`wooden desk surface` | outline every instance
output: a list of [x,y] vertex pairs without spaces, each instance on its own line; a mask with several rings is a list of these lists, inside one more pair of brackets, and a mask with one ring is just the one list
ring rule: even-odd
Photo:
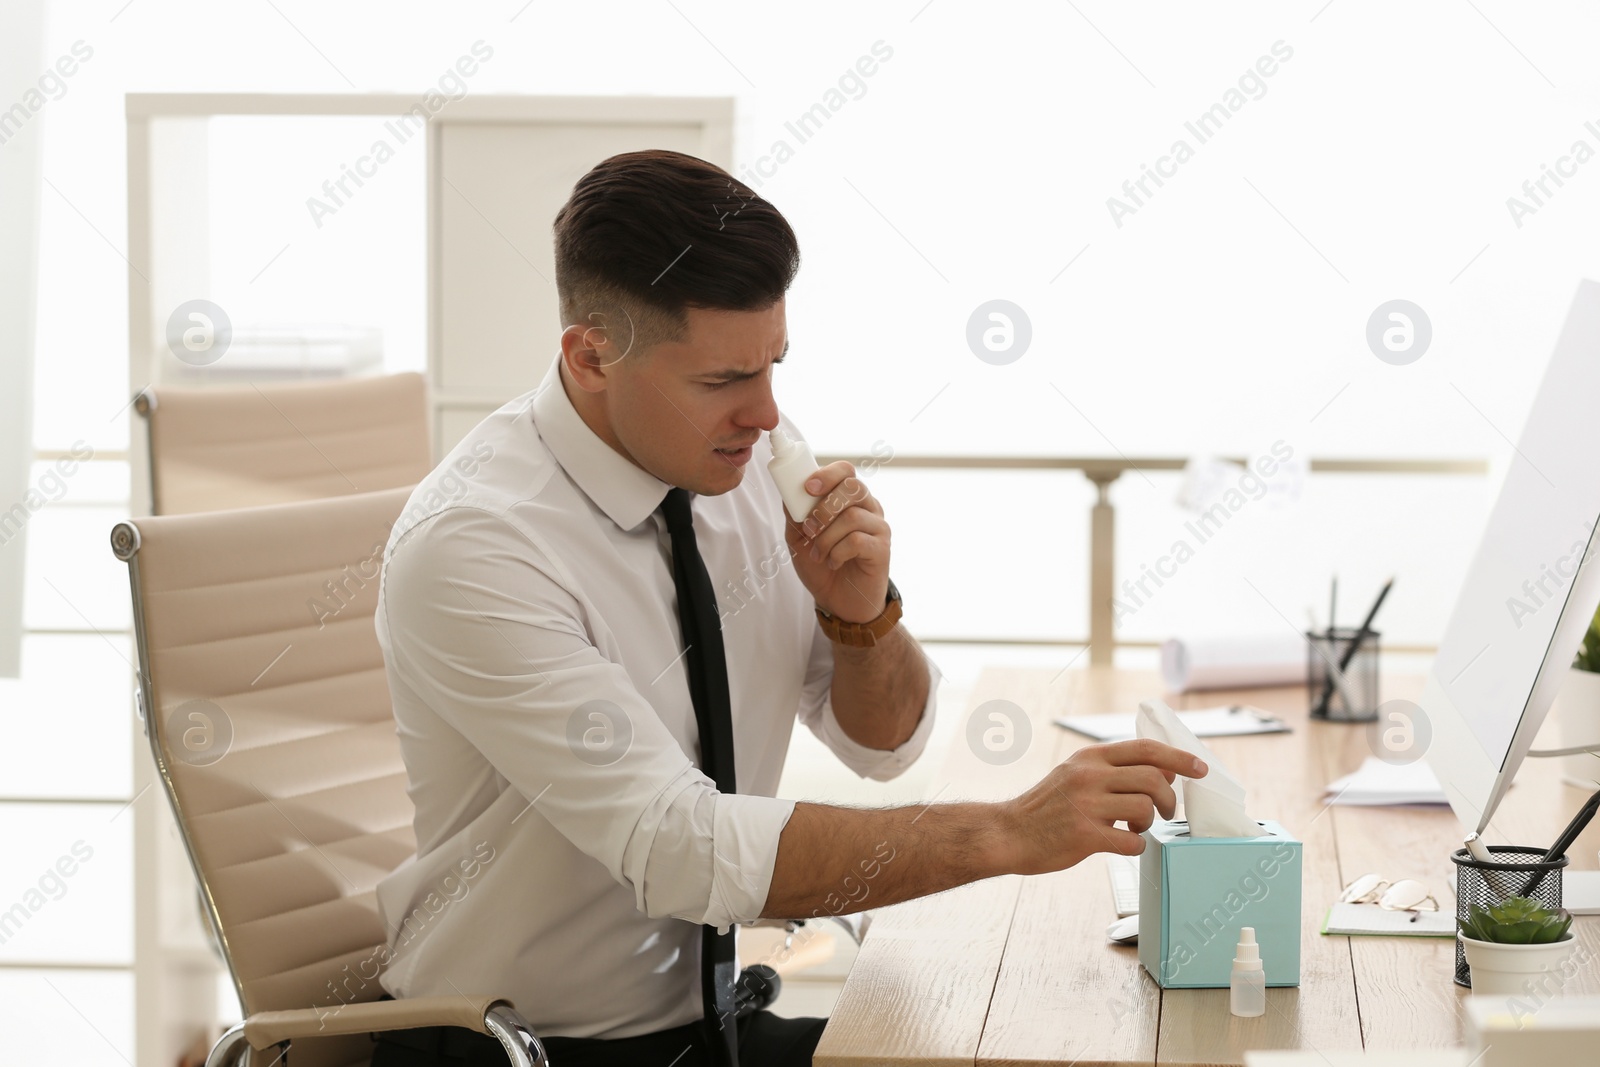
[[[1245,1049],[1427,1049],[1464,1044],[1464,990],[1453,983],[1454,942],[1446,939],[1327,936],[1319,933],[1326,910],[1349,880],[1366,873],[1421,880],[1451,910],[1450,857],[1463,832],[1449,809],[1327,807],[1322,798],[1324,783],[1356,769],[1369,753],[1365,727],[1308,721],[1303,687],[1167,696],[1175,709],[1244,702],[1284,715],[1294,733],[1206,740],[1247,785],[1251,814],[1279,821],[1303,840],[1302,981],[1297,989],[1270,989],[1266,1016],[1243,1020],[1229,1014],[1227,989],[1162,991],[1139,965],[1136,949],[1109,945],[1104,930],[1115,915],[1104,860],[1094,855],[1073,868],[1049,875],[992,879],[878,911],[815,1055],[817,1067],[863,1067],[870,1064],[987,1065],[1242,1064]],[[937,801],[1005,798],[1021,792],[1089,739],[1052,725],[1054,715],[1136,710],[1138,701],[1163,692],[1156,673],[1095,668],[1070,670],[996,669],[981,676],[938,782]],[[1546,844],[1588,795],[1560,782],[1559,760],[1529,760],[1502,804],[1488,839],[1498,842]],[[983,702],[999,699],[1015,703],[1027,713],[1032,737],[1021,759],[1004,766],[985,764],[965,744],[966,717]],[[1572,869],[1594,869],[1600,841],[1600,819],[1571,849]],[[1419,695],[1421,676],[1384,678],[1385,700]],[[1600,951],[1600,917],[1579,917],[1573,928],[1590,953]],[[1565,992],[1600,993],[1600,973],[1583,968]]]

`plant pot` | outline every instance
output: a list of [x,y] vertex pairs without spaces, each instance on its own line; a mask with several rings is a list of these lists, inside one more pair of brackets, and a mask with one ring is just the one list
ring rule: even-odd
[[1570,935],[1561,941],[1544,944],[1505,944],[1480,941],[1458,933],[1470,970],[1473,995],[1521,996],[1526,992],[1525,984],[1532,983],[1535,989],[1543,983],[1545,974],[1560,970],[1576,943]]
[[[1553,703],[1552,712],[1558,723],[1562,747],[1593,745],[1600,749],[1600,674],[1570,667]],[[1568,784],[1589,790],[1600,789],[1600,755],[1587,753],[1561,757],[1563,780]]]

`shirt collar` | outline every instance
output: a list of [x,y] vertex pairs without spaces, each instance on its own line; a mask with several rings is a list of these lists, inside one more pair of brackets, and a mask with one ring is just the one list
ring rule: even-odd
[[671,486],[623,457],[591,430],[574,408],[561,380],[559,356],[553,363],[532,403],[532,416],[539,435],[569,477],[585,495],[623,530],[632,530],[657,510]]

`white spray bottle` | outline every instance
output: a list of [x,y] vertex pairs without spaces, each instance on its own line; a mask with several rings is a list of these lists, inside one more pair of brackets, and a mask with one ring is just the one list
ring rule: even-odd
[[768,434],[773,458],[768,463],[769,473],[793,521],[803,524],[822,499],[807,492],[804,487],[806,480],[818,470],[818,464],[808,445],[802,440],[793,440],[782,429],[775,429]]

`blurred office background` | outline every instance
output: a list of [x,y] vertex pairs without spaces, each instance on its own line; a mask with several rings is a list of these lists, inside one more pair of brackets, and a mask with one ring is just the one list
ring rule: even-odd
[[[1351,622],[1390,575],[1399,578],[1382,620],[1384,646],[1423,655],[1437,641],[1497,482],[1578,279],[1600,275],[1600,75],[1587,48],[1600,14],[1576,2],[1157,4],[911,1],[751,6],[718,0],[326,4],[171,0],[10,1],[0,12],[1,510],[32,499],[0,546],[1,635],[20,654],[20,677],[0,679],[0,909],[25,909],[0,935],[0,1014],[14,1061],[151,1066],[136,995],[135,805],[165,804],[159,792],[136,790],[129,595],[125,566],[113,559],[106,534],[129,510],[142,431],[129,403],[149,367],[130,342],[130,315],[157,327],[186,284],[225,309],[235,331],[240,379],[430,370],[429,190],[466,199],[495,247],[495,211],[431,182],[422,138],[398,142],[388,115],[220,115],[149,134],[150,158],[131,161],[180,201],[130,219],[129,93],[706,98],[729,109],[728,163],[791,218],[805,265],[789,297],[790,357],[777,373],[780,401],[821,454],[880,458],[871,481],[893,524],[907,621],[948,674],[940,744],[954,729],[962,692],[981,664],[1088,662],[1090,518],[1096,486],[1078,470],[920,469],[913,457],[1072,457],[1171,462],[1127,471],[1108,486],[1119,590],[1187,539],[1196,551],[1118,614],[1117,663],[1153,663],[1156,643],[1177,633],[1278,631],[1324,616],[1329,578],[1337,573]],[[1260,499],[1248,498],[1204,544],[1189,533],[1175,463],[1281,450],[1297,462]],[[508,318],[554,312],[544,250],[510,240],[479,266],[496,306]],[[786,793],[873,802],[930,795],[938,788],[926,767],[887,788],[857,782],[799,737]],[[1368,322],[1382,304],[1404,300],[1423,312],[1432,340],[1413,362],[1381,359],[1368,340]],[[555,351],[553,334],[495,352],[531,389]],[[972,342],[974,315],[996,300],[1013,331],[1009,361]],[[141,277],[130,236],[147,224],[162,242],[161,278]],[[380,138],[395,145],[336,199],[324,188],[357,166]],[[80,841],[93,853],[70,877],[49,874]],[[507,157],[545,197],[559,176]],[[1404,472],[1406,464],[1462,460],[1464,473]],[[458,437],[470,419],[442,415],[439,445]],[[1293,476],[1301,461],[1357,461]]]

